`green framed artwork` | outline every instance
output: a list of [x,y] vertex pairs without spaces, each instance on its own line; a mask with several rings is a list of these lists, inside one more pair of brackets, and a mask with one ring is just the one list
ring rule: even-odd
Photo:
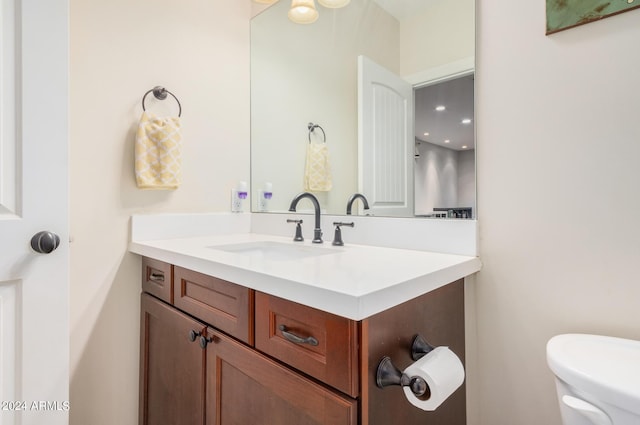
[[546,0],[546,16],[547,20],[546,35],[551,34],[580,25],[592,22],[633,9],[640,8],[640,0]]

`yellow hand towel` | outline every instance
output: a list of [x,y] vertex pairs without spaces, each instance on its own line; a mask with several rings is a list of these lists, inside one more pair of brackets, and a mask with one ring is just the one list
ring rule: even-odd
[[319,144],[309,143],[307,151],[304,180],[304,189],[307,191],[330,191],[332,187],[332,180],[329,162],[329,152],[326,143]]
[[135,150],[135,170],[137,186],[142,189],[162,189],[173,190],[178,188],[181,182],[182,142],[180,117],[159,118],[148,112],[143,112],[136,135]]

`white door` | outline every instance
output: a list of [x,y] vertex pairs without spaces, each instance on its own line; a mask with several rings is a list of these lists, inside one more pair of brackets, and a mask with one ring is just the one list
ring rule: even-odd
[[414,215],[414,173],[413,88],[408,82],[364,56],[358,56],[358,108],[359,122],[358,127],[359,151],[358,155],[359,191],[367,197],[372,215],[385,216],[401,216],[405,217]]
[[[0,425],[59,425],[68,423],[69,398],[69,380],[68,197],[68,116],[68,0],[0,0],[0,320]],[[49,254],[38,253],[31,247],[30,238],[42,230],[59,235],[60,246]],[[49,250],[47,235],[40,240],[39,250]]]

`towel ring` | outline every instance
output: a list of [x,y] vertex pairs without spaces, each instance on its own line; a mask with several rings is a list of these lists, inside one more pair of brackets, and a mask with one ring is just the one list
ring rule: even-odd
[[309,131],[308,135],[309,143],[311,143],[311,133],[313,133],[316,128],[318,128],[322,131],[323,137],[323,143],[326,143],[326,134],[323,129],[320,125],[314,124],[310,122],[308,125],[308,129]]
[[180,117],[182,109],[181,110],[181,105],[179,101],[176,96],[165,88],[160,86],[157,86],[152,89],[146,92],[143,97],[142,101],[142,105],[143,111],[146,111],[145,104],[145,99],[149,93],[153,93],[154,97],[159,100],[164,100],[167,98],[167,94],[171,95],[177,103],[179,108],[179,112],[178,117]]

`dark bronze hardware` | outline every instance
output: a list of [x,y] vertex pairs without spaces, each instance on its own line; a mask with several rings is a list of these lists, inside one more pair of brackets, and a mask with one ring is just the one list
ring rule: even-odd
[[345,223],[347,222],[334,222],[333,224],[335,227],[334,239],[332,243],[332,245],[337,246],[343,246],[344,244],[343,240],[342,239],[341,226],[343,226],[354,227],[355,223],[353,222]]
[[395,367],[389,357],[383,357],[378,366],[376,374],[376,383],[379,388],[384,388],[388,386],[395,385],[401,386],[403,387],[408,386],[417,397],[424,397],[428,398],[430,395],[429,387],[422,377],[411,377],[405,374]]
[[411,352],[411,356],[414,361],[418,360],[431,351],[435,348],[428,343],[421,335],[417,334],[414,338],[412,343]]
[[215,338],[211,337],[200,336],[200,342],[199,340],[200,347],[205,350],[208,344],[209,343],[214,341],[214,339]]
[[[405,374],[395,367],[389,357],[386,356],[381,359],[376,372],[376,383],[379,388],[383,388],[392,385],[398,385],[403,387],[408,386],[416,396],[426,398],[430,397],[430,390],[426,382],[420,377],[411,377]],[[427,354],[435,348],[428,343],[420,334],[414,336],[411,347],[411,357],[415,362]]]
[[299,241],[303,241],[304,239],[302,235],[302,230],[301,225],[303,222],[303,220],[299,220],[287,219],[287,223],[296,223],[296,231],[295,236],[293,240],[298,242]]
[[307,344],[313,346],[318,346],[318,340],[311,336],[304,338],[296,335],[288,331],[285,325],[279,325],[278,329],[280,330],[284,338],[291,342],[298,344]]
[[149,280],[153,282],[160,283],[164,283],[165,279],[164,273],[155,271],[152,271],[149,276]]
[[48,254],[54,251],[60,244],[60,238],[57,234],[47,231],[42,231],[37,233],[31,238],[30,242],[32,249],[36,252],[43,254]]
[[198,332],[194,330],[191,330],[188,337],[191,342],[193,342],[195,341],[197,337],[201,335],[201,332]]
[[154,97],[159,100],[164,100],[167,98],[167,94],[171,95],[175,100],[178,105],[179,110],[178,117],[180,117],[182,112],[181,103],[175,95],[165,88],[160,86],[155,86],[154,88],[147,91],[144,95],[142,99],[142,105],[143,111],[146,111],[145,100],[148,94],[153,93]]

